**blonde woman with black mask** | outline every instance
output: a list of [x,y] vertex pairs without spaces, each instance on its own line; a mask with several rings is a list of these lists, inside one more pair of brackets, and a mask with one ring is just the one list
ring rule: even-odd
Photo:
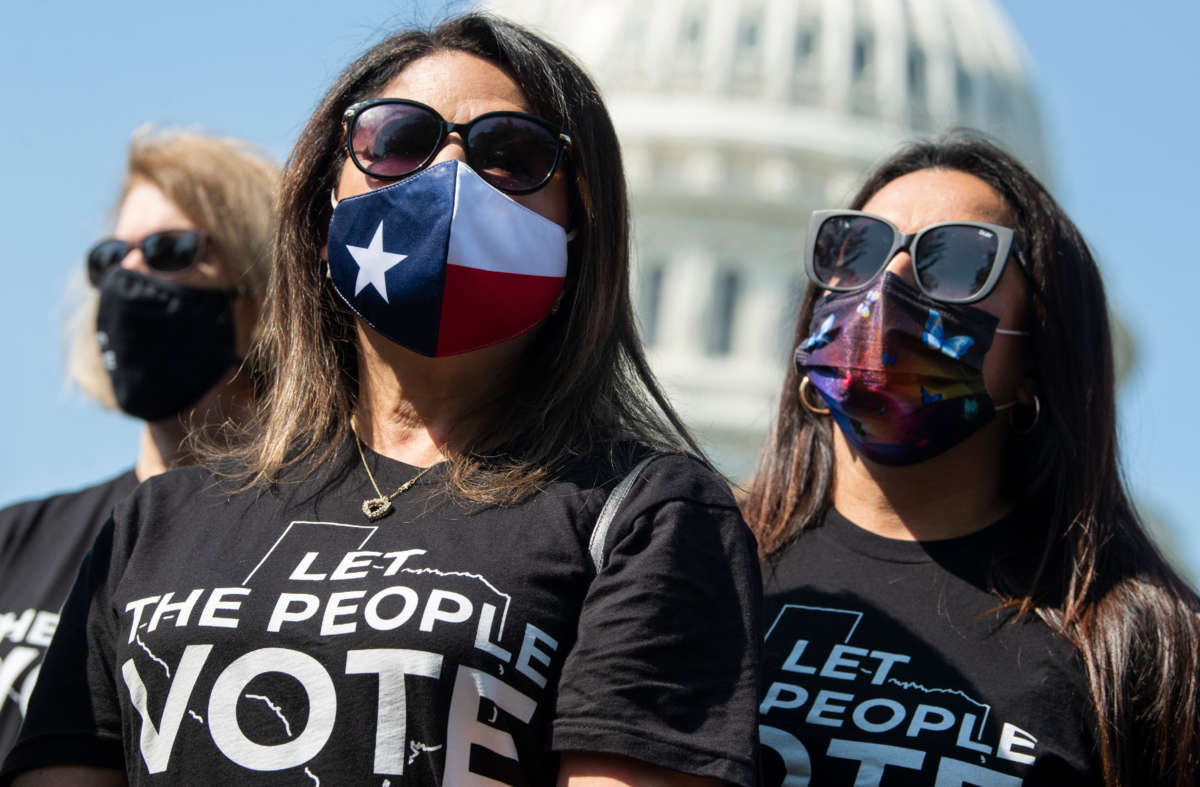
[[[238,366],[247,349],[266,288],[270,242],[275,227],[279,169],[243,143],[186,132],[139,133],[132,142],[112,236],[100,240],[88,251],[80,278],[87,289],[68,324],[69,376],[94,400],[143,421],[134,467],[111,479],[79,491],[21,503],[0,511],[0,740],[0,757],[14,744],[22,715],[77,567],[115,503],[130,492],[138,482],[195,460],[184,441],[188,430],[235,417],[247,410],[254,396],[254,374]],[[70,445],[62,450],[87,451],[87,445]]]

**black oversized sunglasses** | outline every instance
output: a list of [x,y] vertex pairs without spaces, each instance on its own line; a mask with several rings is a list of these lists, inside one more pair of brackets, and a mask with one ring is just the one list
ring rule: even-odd
[[91,284],[98,286],[108,270],[117,265],[135,248],[141,250],[147,266],[157,272],[173,273],[183,271],[202,258],[206,244],[205,235],[197,230],[180,230],[154,231],[135,243],[112,238],[99,241],[88,251],[86,258],[87,273]]
[[806,272],[813,283],[826,290],[845,292],[866,288],[886,267],[895,255],[904,249],[911,253],[915,283],[925,293],[936,300],[952,303],[972,303],[987,297],[999,281],[1010,253],[1015,256],[1023,273],[1030,278],[1026,260],[1014,240],[1014,230],[985,222],[959,221],[936,223],[909,235],[884,218],[856,210],[820,210],[813,213],[807,241]]
[[570,136],[539,116],[515,111],[498,111],[482,114],[465,123],[449,123],[429,106],[409,99],[383,98],[359,102],[349,107],[343,115],[346,148],[355,166],[364,173],[378,179],[398,179],[420,170],[432,161],[449,133],[460,133],[466,152],[468,165],[493,187],[510,194],[527,194],[542,188],[554,174],[571,142]]

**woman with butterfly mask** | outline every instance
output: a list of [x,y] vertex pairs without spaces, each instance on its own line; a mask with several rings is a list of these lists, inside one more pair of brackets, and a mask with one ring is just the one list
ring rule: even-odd
[[986,141],[963,133],[908,146],[876,168],[847,210],[818,211],[811,220],[805,264],[811,285],[803,302],[779,413],[744,510],[760,541],[766,597],[765,693],[759,712],[767,784],[1065,784],[1195,785],[1200,764],[1200,601],[1154,549],[1123,488],[1117,467],[1112,344],[1100,275],[1079,232],[1037,180],[1013,158]]

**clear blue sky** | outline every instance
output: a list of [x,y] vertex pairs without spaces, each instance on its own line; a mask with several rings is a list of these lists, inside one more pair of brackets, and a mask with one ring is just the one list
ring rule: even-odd
[[[0,407],[10,418],[0,455],[0,502],[81,486],[131,465],[136,449],[137,423],[94,406],[66,387],[61,371],[61,301],[68,275],[81,261],[82,250],[106,231],[130,133],[140,125],[187,126],[253,140],[282,160],[322,91],[351,59],[386,32],[458,5],[451,2],[355,2],[336,5],[292,0],[215,0],[189,4],[151,0],[99,3],[72,0],[58,3],[17,3],[6,6],[0,29],[0,149],[4,165],[0,196],[1,253],[7,283],[0,325],[10,356]],[[1195,453],[1200,442],[1194,402],[1200,387],[1193,294],[1200,293],[1200,244],[1184,236],[1200,226],[1192,190],[1200,180],[1196,130],[1200,125],[1200,60],[1191,34],[1200,27],[1200,4],[1192,0],[1054,0],[1000,0],[1029,52],[1048,129],[1058,195],[1101,257],[1112,302],[1135,332],[1140,360],[1120,399],[1126,472],[1141,504],[1174,526],[1175,559],[1200,577],[1200,533],[1194,501],[1200,480]]]

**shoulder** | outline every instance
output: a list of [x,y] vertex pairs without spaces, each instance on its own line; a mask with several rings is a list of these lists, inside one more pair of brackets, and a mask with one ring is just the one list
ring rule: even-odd
[[141,483],[127,501],[141,506],[150,505],[168,505],[182,501],[196,502],[227,499],[237,494],[237,487],[227,479],[202,466],[188,466],[170,470],[152,477]]
[[17,502],[0,510],[0,521],[7,522],[38,518],[48,512],[55,513],[71,508],[94,504],[101,504],[115,497],[124,497],[137,486],[137,480],[132,470],[126,470],[120,474],[104,481],[72,491],[57,493],[48,496]]
[[690,555],[684,562],[698,561],[700,551],[707,553],[710,559],[721,561],[736,559],[756,562],[754,539],[742,516],[726,480],[715,471],[696,458],[682,453],[656,455],[646,464],[620,500],[604,539],[608,556],[616,559],[631,552],[656,551],[673,562]]
[[232,498],[247,495],[235,493],[234,487],[223,478],[202,467],[192,466],[170,470],[152,477],[143,482],[114,508],[113,514],[119,541],[121,532],[135,533],[145,528],[163,529],[203,519],[227,504]]
[[138,492],[143,495],[166,496],[177,494],[193,494],[217,487],[220,480],[218,476],[206,468],[194,465],[172,469],[149,478],[140,485]]
[[614,534],[632,530],[659,531],[681,524],[693,528],[709,525],[749,533],[727,481],[718,473],[698,458],[682,452],[656,452],[641,445],[625,444],[611,455],[576,464],[569,477],[560,478],[556,484],[561,488],[566,487],[587,498],[588,516],[596,521],[596,531],[592,533],[611,542]]
[[624,484],[630,488],[620,492],[623,512],[657,506],[676,500],[733,509],[737,507],[727,480],[697,457],[681,452],[659,452],[640,444],[627,442],[618,444],[612,450],[595,455],[578,458],[554,476],[552,482],[537,492],[553,491],[555,495],[567,494],[585,498],[596,511]]
[[629,503],[632,507],[660,505],[673,501],[684,501],[703,506],[737,510],[737,506],[728,483],[720,474],[693,456],[682,453],[653,455],[638,476],[630,491]]
[[51,527],[65,536],[75,532],[84,538],[90,538],[104,521],[115,504],[134,490],[138,483],[131,469],[108,480],[77,490],[24,501],[0,509],[0,554],[6,553],[28,538],[32,530]]

